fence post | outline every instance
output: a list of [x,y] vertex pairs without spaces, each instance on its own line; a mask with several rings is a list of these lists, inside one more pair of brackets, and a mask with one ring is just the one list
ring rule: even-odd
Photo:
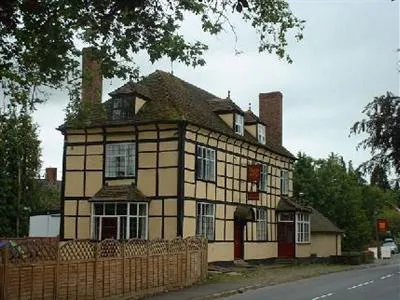
[[7,298],[7,284],[9,257],[9,250],[8,248],[4,248],[1,253],[2,257],[3,270],[2,283],[2,288],[0,296],[2,300],[3,299],[6,300]]
[[97,297],[97,276],[96,278],[97,270],[98,252],[99,252],[98,248],[99,246],[99,242],[96,241],[95,243],[94,252],[94,258],[93,275],[93,298],[96,299]]
[[186,283],[185,281],[185,286],[187,286],[191,284],[191,278],[190,280],[191,272],[191,264],[190,260],[189,243],[189,238],[187,238],[183,241],[185,241],[185,250],[186,264],[185,277]]
[[166,240],[166,253],[164,256],[164,260],[163,264],[164,268],[163,273],[163,282],[164,290],[169,290],[169,264],[170,258],[169,260],[170,244],[170,240]]
[[147,246],[146,264],[146,286],[147,292],[149,289],[149,282],[150,280],[149,277],[150,279],[149,272],[150,274],[149,269],[150,252],[150,242],[148,239],[146,244]]
[[125,243],[126,243],[125,241],[121,241],[120,243],[121,247],[122,259],[122,294],[125,295]]
[[204,238],[203,237],[202,244],[202,256],[203,260],[202,264],[203,266],[203,270],[202,279],[206,279],[208,274],[208,239]]
[[58,299],[57,295],[59,288],[59,267],[61,258],[60,255],[60,245],[61,244],[57,243],[57,251],[56,258],[55,275],[55,279],[54,290],[53,295],[54,293],[54,299]]

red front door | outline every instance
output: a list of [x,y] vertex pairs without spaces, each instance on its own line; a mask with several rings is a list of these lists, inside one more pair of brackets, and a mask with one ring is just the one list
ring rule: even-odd
[[295,255],[295,226],[294,222],[278,222],[278,257],[294,257]]
[[117,226],[118,222],[116,217],[106,217],[102,218],[102,230],[101,239],[117,239]]
[[243,241],[243,233],[244,223],[241,222],[237,220],[235,220],[234,223],[234,259],[243,259],[243,246],[244,248]]

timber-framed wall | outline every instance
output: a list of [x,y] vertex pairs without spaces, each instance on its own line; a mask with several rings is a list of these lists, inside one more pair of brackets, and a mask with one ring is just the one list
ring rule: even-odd
[[[113,126],[87,129],[83,130],[67,130],[65,134],[64,155],[62,208],[63,212],[61,238],[66,239],[83,239],[90,238],[91,227],[91,212],[89,199],[105,185],[126,185],[135,184],[146,196],[149,200],[148,229],[148,238],[152,239],[159,238],[175,238],[177,233],[178,166],[178,125],[174,123],[157,123],[151,124],[124,126]],[[136,149],[136,169],[135,176],[123,178],[106,178],[105,173],[105,153],[106,145],[110,143],[124,143],[134,141]]]
[[[215,239],[209,241],[209,261],[233,261],[233,243],[234,211],[239,204],[253,209],[262,208],[267,211],[267,240],[257,240],[256,233],[256,222],[247,222],[244,233],[244,259],[257,259],[273,257],[277,257],[277,226],[275,210],[281,196],[280,184],[281,180],[281,170],[288,170],[290,178],[289,195],[292,191],[291,178],[292,174],[293,160],[267,150],[264,146],[251,144],[241,140],[189,124],[186,128],[185,141],[185,152],[184,191],[185,195],[184,210],[183,237],[196,235],[196,206],[198,202],[212,203],[216,206],[215,223]],[[216,151],[216,175],[215,182],[200,180],[196,178],[196,149],[198,145],[207,147]],[[247,166],[253,164],[264,164],[268,166],[267,187],[266,191],[260,191],[260,197],[259,201],[247,199],[248,184],[247,179]]]
[[[209,261],[226,261],[233,260],[233,241],[234,211],[239,204],[253,209],[262,208],[267,211],[267,239],[257,240],[256,222],[248,222],[244,229],[244,259],[257,259],[277,257],[277,226],[275,210],[280,199],[281,170],[289,170],[289,196],[292,190],[292,174],[293,160],[268,150],[265,146],[254,144],[182,121],[178,122],[156,122],[149,124],[106,126],[81,130],[67,130],[65,134],[62,208],[63,212],[61,235],[61,239],[84,239],[91,238],[91,206],[89,201],[104,185],[129,185],[133,183],[149,199],[148,208],[148,239],[160,238],[169,239],[179,236],[187,237],[196,235],[196,207],[199,202],[215,204],[215,239],[209,241]],[[127,178],[106,178],[105,173],[105,153],[107,144],[135,142],[136,152],[135,162],[136,168],[135,176]],[[199,145],[214,149],[216,153],[216,163],[215,183],[196,179],[196,149]],[[260,191],[260,200],[248,200],[247,166],[253,164],[266,164],[268,170],[266,191]]]

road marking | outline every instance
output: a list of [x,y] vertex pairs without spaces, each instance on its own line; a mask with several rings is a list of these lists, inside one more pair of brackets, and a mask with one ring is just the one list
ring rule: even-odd
[[353,286],[348,288],[348,290],[354,289],[360,287],[365,286],[369,284],[371,284],[375,281],[372,280],[367,282],[366,282],[358,284],[359,285],[355,285]]
[[321,299],[332,296],[333,295],[335,294],[333,293],[327,293],[329,294],[325,294],[317,297],[312,298],[312,300],[316,300]]
[[380,277],[381,280],[383,280],[387,278],[389,278],[393,276],[393,274],[390,274]]

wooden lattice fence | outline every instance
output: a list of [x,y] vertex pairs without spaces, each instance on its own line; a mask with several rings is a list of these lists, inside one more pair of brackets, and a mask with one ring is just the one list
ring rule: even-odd
[[0,276],[0,299],[98,299],[127,296],[139,297],[172,289],[177,289],[194,284],[204,278],[207,273],[207,241],[201,238],[193,237],[184,239],[146,241],[142,240],[131,240],[127,241],[105,240],[101,242],[82,240],[54,243],[18,242],[17,247],[5,249],[1,249]]

